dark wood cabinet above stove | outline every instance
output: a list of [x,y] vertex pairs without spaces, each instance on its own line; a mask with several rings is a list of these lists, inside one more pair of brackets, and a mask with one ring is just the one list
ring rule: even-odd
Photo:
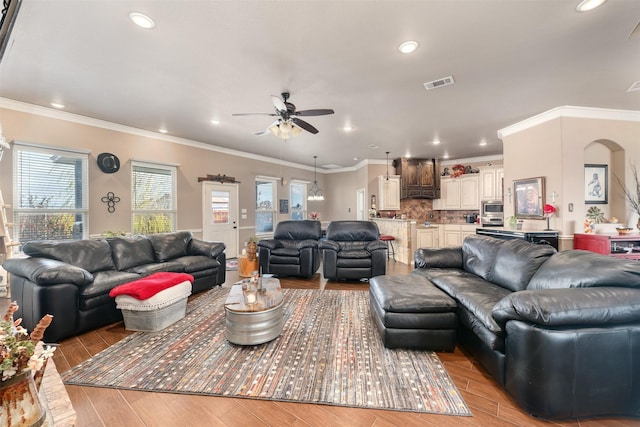
[[424,159],[400,158],[393,161],[393,165],[396,170],[396,174],[401,176],[401,199],[435,199],[440,198],[440,185],[439,162],[435,159]]

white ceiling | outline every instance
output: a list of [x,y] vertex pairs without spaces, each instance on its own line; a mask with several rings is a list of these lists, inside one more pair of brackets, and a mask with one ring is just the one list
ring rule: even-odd
[[[392,159],[409,153],[415,157],[474,157],[503,153],[497,130],[560,105],[640,110],[640,91],[625,92],[640,76],[640,33],[632,33],[640,19],[640,0],[609,0],[601,8],[585,13],[575,12],[576,0],[274,1],[191,1],[24,0],[0,68],[0,96],[42,106],[58,101],[69,112],[152,131],[166,127],[169,135],[308,165],[318,156],[318,165],[354,166],[361,159],[384,159],[388,150]],[[270,97],[286,90],[292,92],[290,101],[300,109],[333,108],[335,115],[303,118],[320,130],[316,136],[305,132],[286,142],[271,136],[252,136],[274,120],[266,116],[231,117],[234,112],[274,112]],[[147,31],[133,25],[127,17],[131,11],[143,12],[154,19],[157,27]],[[422,83],[452,75],[456,84],[426,92]],[[399,54],[397,45],[411,38],[421,44],[414,54]],[[347,124],[354,128],[349,134],[342,129]]]

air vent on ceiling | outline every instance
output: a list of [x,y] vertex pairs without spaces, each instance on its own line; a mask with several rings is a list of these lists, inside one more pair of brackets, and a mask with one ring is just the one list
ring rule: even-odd
[[453,84],[455,83],[453,76],[447,76],[447,77],[432,81],[424,83],[424,86],[426,90],[430,90],[434,89]]
[[636,81],[631,84],[631,85],[627,90],[627,92],[637,91],[640,90],[640,81]]

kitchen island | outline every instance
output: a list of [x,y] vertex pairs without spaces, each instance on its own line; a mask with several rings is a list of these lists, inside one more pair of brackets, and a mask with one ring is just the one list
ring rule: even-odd
[[412,264],[415,247],[416,220],[406,219],[376,218],[370,220],[377,224],[380,234],[390,235],[394,237],[393,245],[395,250],[395,260],[407,264]]

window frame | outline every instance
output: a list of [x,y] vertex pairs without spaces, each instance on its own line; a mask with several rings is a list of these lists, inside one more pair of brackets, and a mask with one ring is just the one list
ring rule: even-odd
[[[267,236],[273,234],[277,220],[277,200],[278,202],[277,188],[278,178],[267,177],[263,176],[256,176],[254,183],[255,193],[255,232],[256,236]],[[258,197],[259,197],[258,187],[259,183],[271,184],[272,197],[271,204],[271,209],[260,209],[259,205],[261,202]],[[272,226],[270,231],[259,231],[258,228],[259,221],[258,216],[267,212],[271,212],[271,222]]]
[[[135,160],[131,160],[131,169],[130,173],[131,183],[131,229],[134,234],[152,234],[160,232],[172,232],[177,230],[177,166],[170,164]],[[142,170],[138,171],[135,169],[143,169],[141,168],[164,170],[170,177],[170,183],[171,193],[169,199],[169,208],[165,209],[142,209],[136,208],[136,198],[137,194],[135,174],[136,172],[140,173]],[[157,214],[160,213],[169,216],[169,228],[164,228],[149,230],[136,230],[136,215],[142,215]]]
[[[12,185],[13,195],[13,238],[20,243],[19,251],[23,244],[33,240],[61,240],[84,239],[88,238],[89,226],[89,151],[64,147],[43,145],[20,141],[14,141],[12,153],[13,169],[13,181]],[[24,165],[22,152],[45,155],[51,158],[52,169],[56,162],[55,158],[75,159],[81,163],[75,165],[73,173],[73,187],[70,192],[74,194],[69,200],[73,200],[76,207],[72,208],[58,207],[23,207],[24,201],[23,197],[32,198],[33,194],[23,196],[25,185],[31,188],[30,181],[33,173],[23,170],[26,168],[31,170],[33,166],[47,165],[43,162],[39,165],[34,162],[30,165]],[[19,232],[24,214],[29,215],[42,215],[48,224],[43,228],[44,236],[31,239],[24,238],[23,233]],[[59,238],[51,230],[52,220],[57,228],[64,227],[64,221],[50,217],[57,214],[67,214],[76,215],[68,233],[68,238]],[[66,191],[70,190],[69,183],[58,188],[53,184],[52,192],[57,190],[60,196]],[[39,180],[36,176],[37,186],[42,188],[44,179]],[[47,203],[56,196],[50,193],[42,197],[51,196]],[[47,173],[47,179],[52,176],[51,168]],[[66,170],[60,176],[68,175],[70,171]],[[29,174],[26,180],[21,177]],[[53,178],[50,183],[55,184]],[[76,205],[80,199],[80,206]]]
[[[307,206],[308,188],[308,181],[292,180],[289,187],[290,209],[290,220],[302,220],[307,219],[308,205]],[[294,204],[293,195],[294,187],[300,188],[302,192],[302,208],[299,210],[294,210]],[[301,213],[301,218],[294,218],[294,214]]]

